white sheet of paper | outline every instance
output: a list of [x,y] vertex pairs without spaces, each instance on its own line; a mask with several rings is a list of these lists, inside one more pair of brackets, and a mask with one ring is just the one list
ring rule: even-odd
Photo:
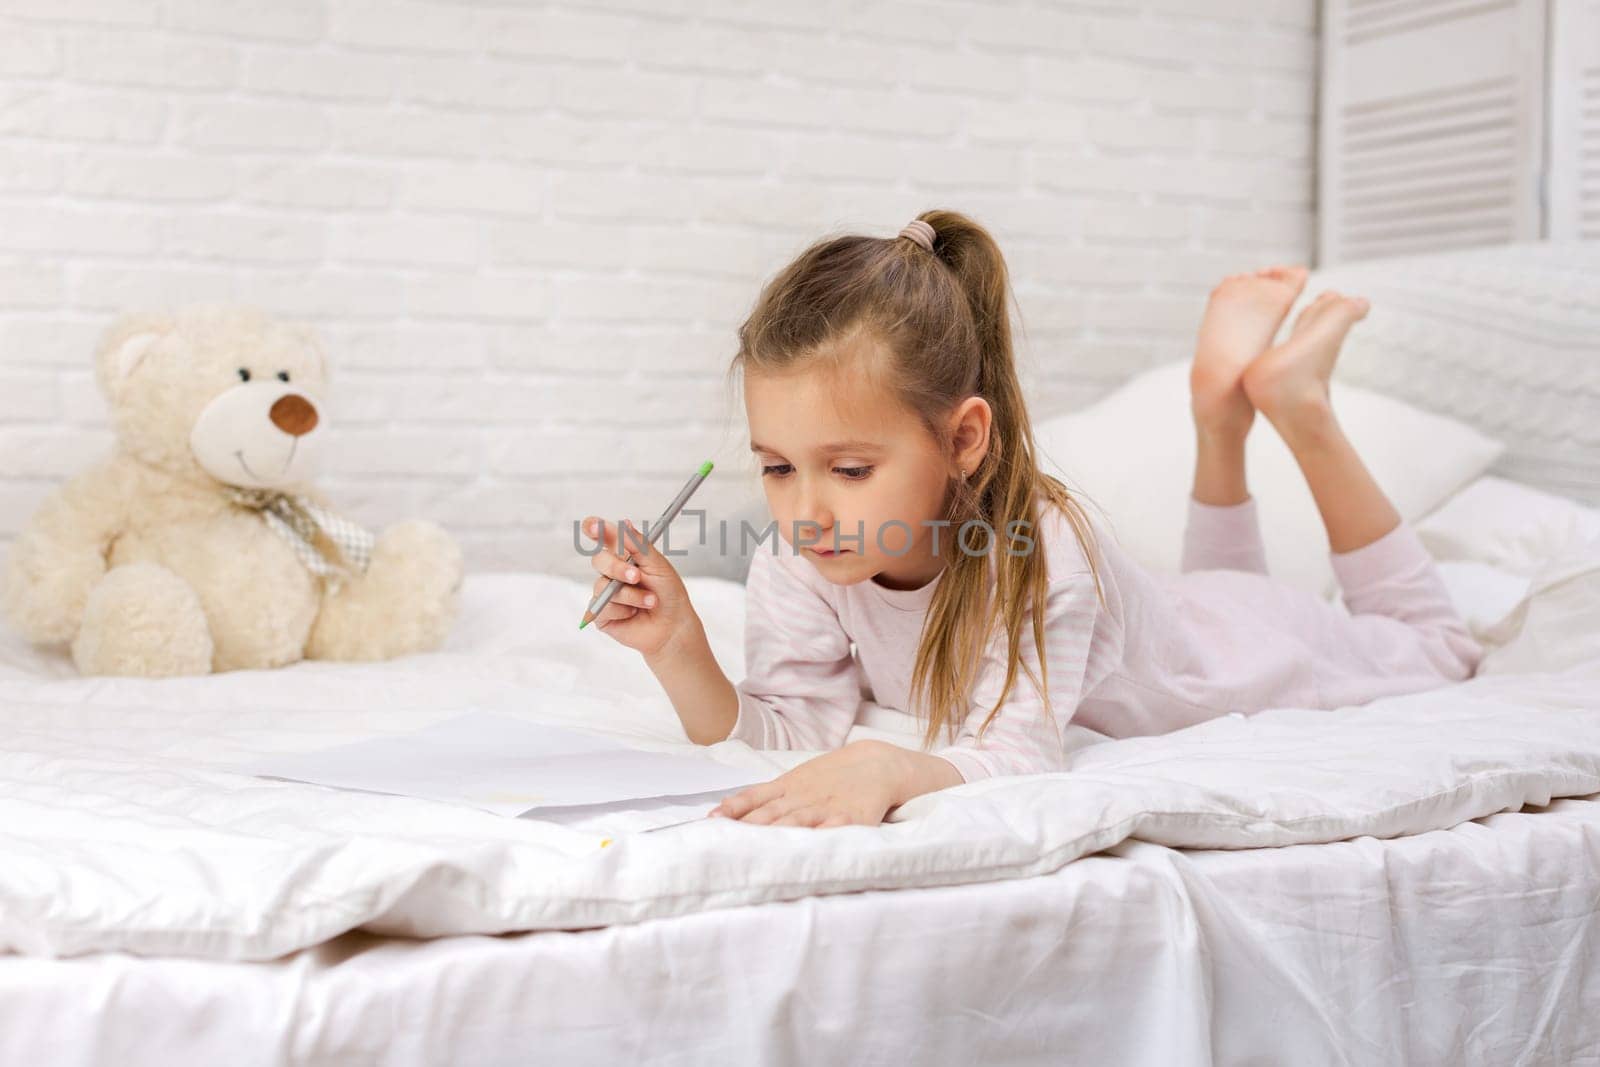
[[724,794],[769,777],[756,771],[728,766],[702,757],[636,750],[607,739],[488,712],[473,712],[408,734],[360,741],[318,751],[276,754],[253,760],[239,768],[243,773],[364,791],[403,795],[466,805],[505,816],[534,815],[540,810],[602,805],[613,806],[631,801]]
[[712,792],[684,796],[634,799],[600,804],[538,809],[524,813],[524,817],[560,824],[576,830],[616,837],[631,833],[649,832],[697,822],[704,819],[729,790],[718,790]]

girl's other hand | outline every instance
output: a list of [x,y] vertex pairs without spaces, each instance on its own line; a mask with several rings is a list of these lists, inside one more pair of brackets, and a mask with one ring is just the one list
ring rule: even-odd
[[908,771],[906,750],[885,742],[864,739],[809,760],[772,781],[750,787],[721,801],[709,816],[734,818],[748,823],[825,828],[853,824],[878,825],[899,800]]
[[[656,546],[645,543],[644,536],[628,521],[626,535],[615,522],[587,515],[581,529],[604,544],[591,559],[591,564],[598,573],[590,599],[600,594],[614,577],[624,582],[591,624],[618,642],[650,658],[667,651],[699,624],[681,577],[665,555]],[[632,556],[625,562],[620,554]]]

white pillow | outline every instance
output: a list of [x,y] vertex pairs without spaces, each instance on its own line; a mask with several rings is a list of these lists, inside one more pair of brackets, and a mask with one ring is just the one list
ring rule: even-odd
[[[1050,419],[1035,428],[1041,466],[1100,507],[1120,545],[1138,561],[1155,571],[1174,572],[1178,569],[1195,456],[1194,432],[1189,412],[1187,360],[1146,371],[1087,408]],[[1503,453],[1503,444],[1458,421],[1421,410],[1392,398],[1334,381],[1331,398],[1340,423],[1403,517],[1410,521],[1426,513],[1483,472]],[[1335,590],[1326,537],[1317,508],[1290,452],[1265,418],[1258,416],[1247,442],[1248,483],[1257,504],[1270,572],[1281,580],[1325,597]]]
[[1568,498],[1487,474],[1456,494],[1417,525],[1418,536],[1437,560],[1476,561],[1528,578],[1550,561],[1569,554],[1587,543],[1600,538],[1600,510]]
[[1442,560],[1437,562],[1436,569],[1453,603],[1475,638],[1483,642],[1486,633],[1502,621],[1524,601],[1531,587],[1531,579],[1486,563],[1462,560]]

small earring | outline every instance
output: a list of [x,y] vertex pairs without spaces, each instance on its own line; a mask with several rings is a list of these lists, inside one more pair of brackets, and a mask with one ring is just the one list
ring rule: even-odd
[[965,468],[960,468],[960,474],[963,479],[967,479],[967,472]]

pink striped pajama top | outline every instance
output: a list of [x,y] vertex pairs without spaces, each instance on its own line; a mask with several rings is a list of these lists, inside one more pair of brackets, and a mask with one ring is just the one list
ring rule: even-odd
[[[1154,574],[1128,557],[1096,521],[1094,525],[1105,603],[1099,601],[1084,553],[1064,516],[1046,504],[1033,550],[1047,553],[1046,656],[1053,717],[1047,718],[1037,688],[1021,668],[1002,709],[980,739],[976,732],[998,696],[1005,673],[1004,635],[994,637],[987,648],[965,721],[952,742],[932,752],[954,764],[964,779],[1062,770],[1064,726],[1072,720],[1111,737],[1162,733],[1235,711],[1248,713],[1270,707],[1337,708],[1469,678],[1483,653],[1463,624],[1416,533],[1404,523],[1374,543],[1330,558],[1343,593],[1343,607],[1267,577],[1254,501],[1218,508],[1191,499],[1180,574]],[[865,701],[907,710],[912,666],[923,621],[941,576],[914,590],[889,590],[873,580],[835,586],[780,539],[776,553],[758,551],[747,578],[746,677],[736,686],[740,710],[730,735],[758,748],[826,750],[842,746]],[[1023,662],[1040,675],[1029,622],[1023,628]]]

